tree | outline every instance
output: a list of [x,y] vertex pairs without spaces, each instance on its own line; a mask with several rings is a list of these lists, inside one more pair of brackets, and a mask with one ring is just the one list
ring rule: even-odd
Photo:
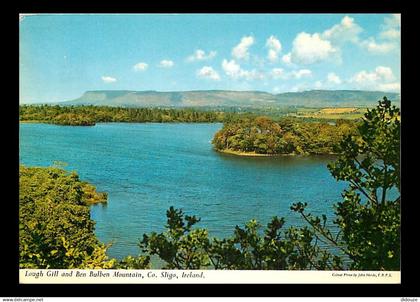
[[166,213],[167,219],[166,232],[157,234],[155,231],[149,235],[144,234],[140,246],[144,252],[153,255],[157,255],[167,263],[163,268],[172,269],[198,269],[206,267],[210,264],[208,256],[205,251],[210,244],[207,230],[203,229],[191,229],[200,219],[195,216],[184,215],[183,210],[171,208]]
[[313,234],[318,238],[341,250],[350,260],[350,268],[368,270],[399,270],[400,266],[400,112],[385,96],[375,108],[366,113],[361,124],[358,128],[359,136],[355,137],[350,135],[344,138],[338,147],[340,155],[337,161],[327,166],[335,180],[348,181],[349,186],[342,194],[343,200],[337,204],[335,212],[337,217],[333,223],[339,228],[337,234],[325,227],[326,216],[321,219],[305,212],[306,204],[299,203],[292,205],[292,210],[299,212],[312,228]]

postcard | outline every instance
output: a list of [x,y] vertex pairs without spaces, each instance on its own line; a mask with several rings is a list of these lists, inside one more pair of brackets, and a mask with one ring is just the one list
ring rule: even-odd
[[19,277],[21,284],[327,284],[401,284],[400,203],[401,14],[57,14],[25,14],[19,16]]

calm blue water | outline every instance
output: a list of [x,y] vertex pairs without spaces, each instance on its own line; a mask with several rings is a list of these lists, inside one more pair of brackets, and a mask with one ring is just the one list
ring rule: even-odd
[[202,220],[198,225],[209,229],[211,236],[225,237],[231,235],[235,225],[242,225],[254,217],[265,225],[273,215],[284,216],[289,224],[302,224],[299,216],[288,209],[293,202],[302,201],[309,202],[312,213],[326,213],[330,218],[333,213],[332,204],[340,200],[340,192],[346,187],[345,183],[334,181],[325,165],[334,158],[328,157],[300,157],[254,158],[220,154],[212,150],[211,140],[215,132],[221,128],[222,124],[139,124],[105,123],[90,127],[77,127],[40,124],[20,124],[20,163],[31,166],[51,166],[54,160],[68,163],[67,170],[76,170],[82,179],[92,182],[98,190],[109,192],[108,206],[99,205],[91,207],[91,214],[96,223],[96,234],[102,242],[114,242],[108,254],[113,257],[121,258],[129,254],[135,255],[139,254],[138,241],[145,232],[162,231],[166,221],[165,211],[171,206],[183,209],[187,214],[200,216]]

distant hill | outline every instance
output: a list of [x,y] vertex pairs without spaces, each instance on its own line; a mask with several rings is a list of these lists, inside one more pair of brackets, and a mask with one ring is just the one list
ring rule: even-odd
[[286,105],[302,105],[308,107],[348,107],[357,106],[368,107],[377,105],[378,100],[383,98],[385,96],[396,104],[400,104],[400,94],[398,93],[375,91],[347,90],[310,90],[312,91],[296,92],[289,92],[276,95],[279,103]]
[[355,106],[364,107],[376,106],[378,100],[386,96],[398,105],[400,101],[400,95],[396,93],[373,91],[345,90],[315,90],[300,92],[290,92],[278,94],[271,94],[266,92],[254,91],[237,91],[217,90],[168,92],[148,91],[108,90],[101,90],[99,91],[87,91],[80,97],[74,100],[58,103],[61,105],[96,105],[113,106],[136,107],[266,107],[289,106],[322,107],[351,107]]

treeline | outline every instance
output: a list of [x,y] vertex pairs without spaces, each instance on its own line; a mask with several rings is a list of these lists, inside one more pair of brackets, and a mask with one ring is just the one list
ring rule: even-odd
[[376,108],[367,112],[361,124],[357,126],[357,136],[347,135],[340,142],[337,148],[339,154],[336,161],[328,165],[331,175],[338,181],[345,181],[350,185],[342,193],[343,199],[334,205],[335,213],[334,225],[340,231],[334,232],[328,226],[326,215],[314,216],[307,212],[305,203],[296,203],[291,206],[292,211],[299,214],[307,224],[303,227],[284,228],[285,218],[273,217],[264,229],[256,220],[250,220],[244,227],[236,226],[230,238],[210,238],[207,230],[194,227],[201,219],[187,215],[181,210],[170,207],[166,214],[167,218],[166,231],[159,233],[144,234],[139,245],[141,256],[128,256],[122,260],[110,259],[106,254],[107,246],[99,242],[94,235],[94,223],[90,218],[88,204],[90,193],[86,194],[85,185],[75,173],[69,173],[57,168],[34,168],[20,167],[19,214],[19,248],[21,268],[97,268],[140,269],[151,268],[151,256],[159,256],[165,269],[201,269],[314,270],[400,270],[400,112],[385,98]]
[[[23,122],[33,122],[48,123],[62,125],[85,126],[92,126],[99,122],[131,122],[142,123],[146,122],[169,123],[175,123],[179,122],[190,123],[202,123],[224,122],[226,123],[239,120],[254,119],[260,116],[266,116],[274,120],[282,119],[291,113],[296,114],[297,108],[293,107],[265,108],[257,108],[247,107],[243,108],[235,107],[195,107],[178,109],[172,108],[142,108],[120,107],[86,105],[74,106],[46,105],[20,105],[19,110],[19,119]],[[303,122],[312,122],[316,121],[327,122],[335,121],[336,119],[329,120],[304,117],[298,117]]]
[[255,118],[243,118],[225,123],[222,129],[215,134],[212,142],[216,150],[223,151],[231,151],[243,153],[247,153],[268,154],[272,155],[281,154],[330,154],[338,152],[334,149],[345,135],[356,135],[357,121],[342,120],[338,120],[334,123],[322,122],[311,122],[305,121],[295,118],[287,118],[279,119],[275,121],[267,117],[262,116]]
[[229,113],[218,111],[200,111],[192,108],[180,109],[158,108],[132,108],[99,106],[86,106],[32,105],[21,105],[19,109],[20,121],[31,121],[64,125],[76,125],[89,126],[99,122],[135,122],[139,123],[148,122],[156,122],[160,123],[173,122],[186,122],[190,123],[211,122],[222,122],[231,119],[235,113]]

